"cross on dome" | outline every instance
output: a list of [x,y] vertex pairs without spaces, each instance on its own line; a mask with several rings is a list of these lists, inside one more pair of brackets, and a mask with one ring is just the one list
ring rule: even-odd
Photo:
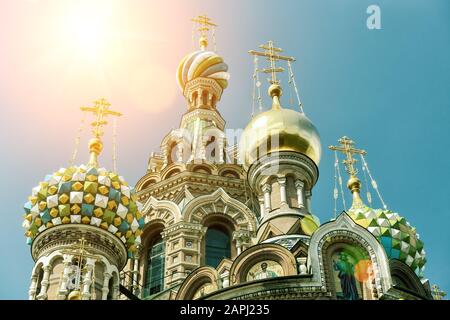
[[353,154],[360,154],[365,155],[368,153],[364,150],[354,148],[354,141],[345,136],[338,140],[341,146],[329,146],[329,149],[332,150],[341,152],[345,154],[346,158],[343,162],[346,168],[347,173],[351,176],[356,176],[358,170],[354,166],[357,160],[353,158]]
[[106,99],[102,98],[101,99],[94,101],[94,107],[87,107],[83,106],[79,109],[86,112],[92,112],[96,116],[96,120],[90,124],[93,128],[93,133],[96,138],[98,138],[103,135],[102,128],[105,125],[109,123],[105,120],[104,120],[106,116],[110,115],[115,116],[121,116],[122,114],[118,112],[108,109],[111,105]]
[[256,56],[261,56],[266,57],[270,64],[270,67],[258,70],[262,72],[271,74],[271,79],[268,81],[272,84],[279,84],[279,80],[277,80],[276,74],[279,72],[283,72],[284,68],[276,66],[276,62],[280,60],[291,62],[297,60],[293,57],[283,56],[279,54],[284,51],[281,48],[275,47],[273,41],[269,40],[267,44],[263,44],[259,46],[262,49],[264,49],[264,52],[254,51],[256,50],[250,50],[249,53]]
[[198,30],[200,34],[200,38],[199,40],[200,46],[203,51],[206,50],[207,44],[208,46],[207,32],[212,29],[214,30],[214,28],[218,26],[217,24],[213,23],[211,18],[207,17],[205,13],[204,15],[200,15],[195,18],[191,20],[199,25]]

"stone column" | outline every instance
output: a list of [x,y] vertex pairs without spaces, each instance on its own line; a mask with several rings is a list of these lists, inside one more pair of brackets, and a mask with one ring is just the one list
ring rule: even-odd
[[46,300],[47,298],[47,292],[49,283],[49,279],[52,265],[45,265],[43,268],[44,272],[42,281],[41,282],[41,289],[37,297],[38,300]]
[[278,182],[280,189],[280,206],[285,205],[287,205],[286,185],[286,178],[284,177],[280,178],[278,178]]
[[212,100],[213,96],[212,94],[208,92],[207,99],[207,105],[211,107],[212,107]]
[[29,294],[29,300],[34,300],[36,296],[36,293],[38,278],[39,277],[38,272],[37,274],[35,270],[35,274],[34,272],[31,277],[31,282],[28,294]]
[[248,245],[250,237],[247,230],[238,230],[234,232],[233,233],[233,240],[235,240],[236,241],[237,255],[241,254],[242,251],[246,249],[246,245]]
[[119,284],[117,283],[116,282],[113,286],[112,295],[112,299],[115,300],[118,298],[119,292]]
[[238,238],[236,241],[237,255],[241,255],[240,254],[242,251],[242,244],[240,240]]
[[301,257],[296,259],[298,264],[298,271],[300,275],[304,275],[308,274],[307,263],[307,258],[305,257]]
[[133,294],[137,296],[139,296],[139,288],[138,284],[139,278],[139,259],[137,255],[134,259],[133,278]]
[[300,180],[296,180],[295,183],[295,185],[297,193],[298,208],[304,208],[303,197],[303,193],[304,183]]
[[169,153],[168,147],[169,146],[165,145],[162,150],[163,164],[162,168],[166,167],[167,166],[169,162],[169,158],[171,155]]
[[262,189],[262,190],[264,194],[264,199],[265,213],[269,213],[271,210],[271,185],[269,184],[265,184]]
[[221,286],[222,288],[226,288],[229,287],[229,273],[230,272],[227,271],[223,272],[220,276],[221,282]]
[[[202,133],[202,135],[198,137],[200,144],[199,157],[197,157],[197,158],[205,160],[206,158],[206,148],[208,141],[204,135]],[[207,156],[209,157],[212,155],[210,154]],[[211,159],[209,158],[208,160],[210,161]]]
[[183,145],[182,141],[179,141],[176,146],[177,149],[176,152],[177,163],[182,163],[183,161]]
[[305,193],[306,201],[306,205],[308,212],[312,212],[311,204],[311,200],[312,194],[310,190],[306,190]]
[[[204,262],[206,262],[206,257],[204,256],[202,256],[202,242],[205,238],[206,233],[207,231],[207,227],[203,227],[200,232],[199,234],[198,241],[198,249],[197,247],[198,257],[197,262],[200,266],[203,259]],[[206,255],[206,252],[205,253]]]
[[71,264],[72,256],[65,255],[64,258],[64,266],[63,275],[58,294],[58,298],[59,300],[63,300],[65,299],[68,292],[67,287],[67,283]]
[[202,91],[199,87],[198,92],[196,104],[196,108],[197,107],[201,106],[202,102]]
[[224,138],[222,137],[220,137],[218,141],[219,163],[223,163],[224,161]]
[[91,289],[92,279],[93,269],[95,262],[95,261],[89,258],[88,257],[85,267],[87,271],[83,282],[82,299],[83,300],[88,300],[91,298],[90,287]]
[[112,276],[110,273],[106,272],[105,272],[103,276],[103,280],[102,295],[102,300],[107,300],[108,295],[109,291],[109,281]]
[[260,206],[260,215],[261,219],[263,219],[265,215],[265,208],[264,201],[264,197],[259,197],[258,199]]

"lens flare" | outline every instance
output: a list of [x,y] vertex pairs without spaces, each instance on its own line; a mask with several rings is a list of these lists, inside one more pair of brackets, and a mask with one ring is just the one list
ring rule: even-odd
[[111,23],[112,11],[112,4],[102,1],[78,1],[67,7],[66,12],[62,17],[63,21],[62,36],[72,50],[86,58],[92,59],[96,59],[102,55],[110,40],[113,32]]

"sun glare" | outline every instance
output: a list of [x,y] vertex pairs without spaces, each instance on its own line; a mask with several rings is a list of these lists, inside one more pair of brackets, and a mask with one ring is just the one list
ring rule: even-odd
[[65,20],[64,37],[68,42],[71,49],[89,59],[95,59],[100,56],[107,45],[112,33],[111,26],[111,22],[112,10],[111,6],[107,1],[77,1],[68,7],[67,16],[62,18]]

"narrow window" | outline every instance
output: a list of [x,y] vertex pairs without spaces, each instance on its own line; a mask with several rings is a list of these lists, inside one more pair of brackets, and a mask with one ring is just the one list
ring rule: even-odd
[[206,242],[205,246],[206,264],[213,267],[217,267],[220,262],[223,258],[231,258],[231,241],[229,235],[225,232],[219,229],[213,227],[209,227],[206,233]]
[[154,242],[154,243],[150,248],[148,254],[148,259],[146,277],[146,281],[144,291],[144,296],[152,295],[153,294],[162,291],[164,286],[164,260],[165,246],[163,240],[160,238]]

